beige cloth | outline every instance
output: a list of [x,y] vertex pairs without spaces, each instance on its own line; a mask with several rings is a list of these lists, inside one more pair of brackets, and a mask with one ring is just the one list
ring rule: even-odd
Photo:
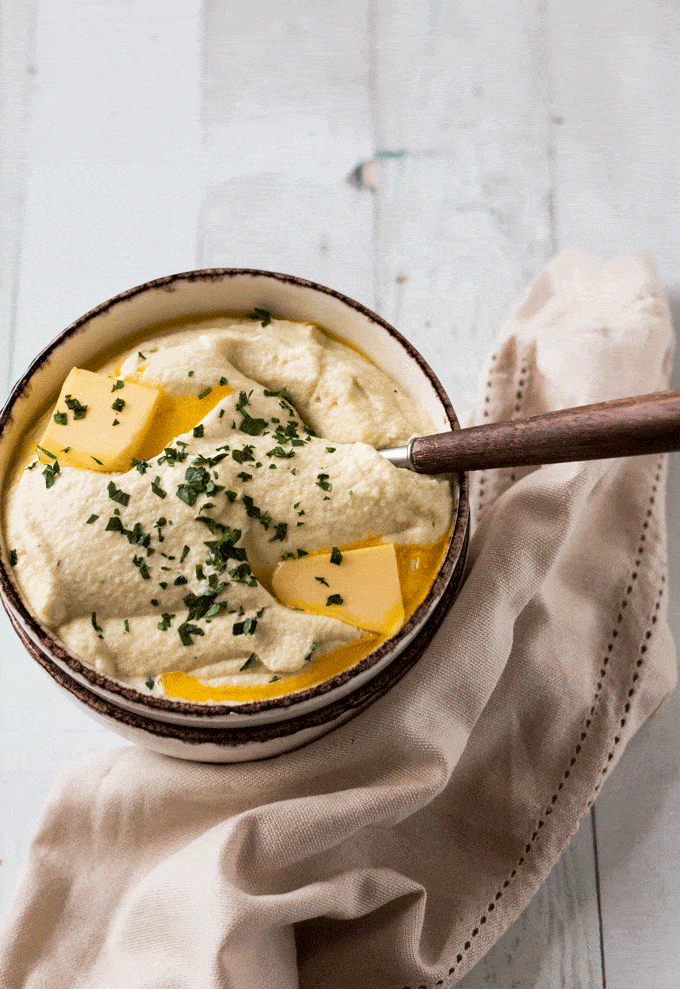
[[[52,989],[293,989],[391,989],[454,984],[480,958],[526,905],[568,842],[630,737],[675,684],[675,653],[666,620],[664,458],[654,457],[489,473],[473,477],[473,509],[480,522],[472,542],[468,580],[425,656],[390,693],[353,721],[301,750],[259,763],[223,767],[175,761],[137,748],[126,748],[73,764],[61,773],[46,807],[1,943],[0,985]],[[663,388],[667,383],[673,343],[668,309],[649,262],[641,255],[606,264],[577,252],[566,252],[532,285],[489,361],[476,420],[481,422]]]

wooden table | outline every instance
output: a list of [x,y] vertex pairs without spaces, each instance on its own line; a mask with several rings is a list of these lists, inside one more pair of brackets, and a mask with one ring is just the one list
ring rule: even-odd
[[[561,248],[574,245],[609,258],[639,248],[652,253],[677,314],[680,310],[680,8],[671,0],[471,0],[344,0],[340,3],[299,0],[5,0],[0,10],[2,340],[7,388],[44,344],[75,318],[110,295],[153,277],[194,267],[248,266],[287,271],[336,287],[378,311],[407,334],[437,371],[465,417],[475,396],[481,363],[497,330],[528,281]],[[528,910],[462,984],[472,987],[671,989],[677,987],[680,926],[680,707],[676,697],[642,730],[605,786],[594,811]],[[60,765],[121,743],[69,704],[25,653],[2,618],[3,867],[7,897],[13,888],[43,801]],[[679,633],[680,467],[675,459],[670,478],[671,608],[673,627]],[[39,717],[28,722],[21,709],[28,694]]]

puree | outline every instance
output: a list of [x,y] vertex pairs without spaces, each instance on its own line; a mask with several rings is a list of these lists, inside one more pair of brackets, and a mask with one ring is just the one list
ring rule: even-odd
[[72,371],[56,403],[30,433],[5,500],[5,526],[17,583],[31,611],[86,663],[148,692],[200,701],[248,700],[302,689],[354,664],[400,627],[425,597],[445,553],[452,511],[448,482],[394,468],[374,448],[404,444],[413,435],[436,431],[431,421],[395,383],[368,360],[312,325],[261,316],[257,318],[216,316],[160,326],[88,372]]

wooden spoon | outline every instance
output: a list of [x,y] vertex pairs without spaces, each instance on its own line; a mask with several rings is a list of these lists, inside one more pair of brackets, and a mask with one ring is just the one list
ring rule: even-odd
[[506,421],[412,439],[407,446],[380,450],[384,457],[397,466],[430,475],[521,465],[532,465],[633,456],[680,450],[680,391],[665,391],[601,403],[570,408],[529,418]]

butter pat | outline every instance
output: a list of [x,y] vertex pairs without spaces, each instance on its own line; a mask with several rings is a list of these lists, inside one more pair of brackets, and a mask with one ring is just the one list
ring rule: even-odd
[[[140,385],[126,380],[119,384],[119,380],[74,367],[66,378],[56,406],[39,446],[56,457],[60,465],[102,472],[128,471],[133,458],[137,458],[144,438],[161,399],[161,391],[157,388]],[[53,461],[39,450],[40,459],[46,463]]]
[[404,622],[404,611],[394,544],[382,544],[377,546],[345,551],[339,564],[330,561],[338,555],[329,553],[315,554],[280,562],[273,573],[272,586],[277,599],[286,606],[336,618],[362,629],[387,635],[394,634]]

